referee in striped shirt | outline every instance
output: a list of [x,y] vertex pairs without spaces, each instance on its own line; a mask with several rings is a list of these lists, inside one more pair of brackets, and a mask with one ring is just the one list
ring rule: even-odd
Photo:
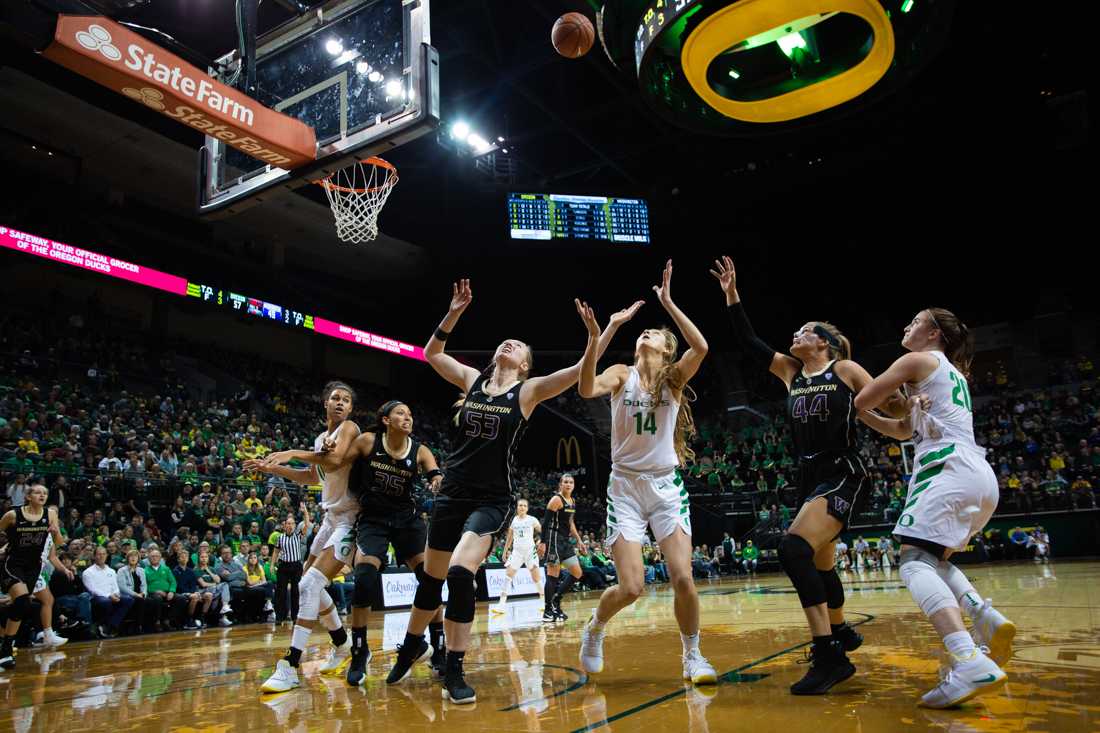
[[292,514],[288,515],[283,525],[283,531],[279,536],[274,549],[271,563],[276,569],[276,582],[275,595],[276,621],[280,623],[287,619],[288,605],[291,619],[295,619],[298,615],[299,605],[298,583],[303,575],[303,563],[307,555],[307,538],[311,530],[310,516],[303,505],[304,523],[298,528]]

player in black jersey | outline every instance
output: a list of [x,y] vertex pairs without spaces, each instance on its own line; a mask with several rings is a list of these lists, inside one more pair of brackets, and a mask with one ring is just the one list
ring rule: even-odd
[[[540,555],[544,550],[546,561],[546,587],[543,623],[568,620],[567,616],[561,609],[560,603],[563,596],[583,574],[575,551],[587,555],[587,550],[574,523],[575,503],[572,497],[576,479],[570,474],[563,474],[559,481],[558,492],[549,500],[542,524],[544,528],[544,545],[540,549]],[[570,574],[559,584],[560,571],[563,564]],[[570,541],[571,537],[576,539],[576,551]]]
[[9,670],[15,667],[13,644],[23,621],[32,619],[31,593],[37,582],[42,569],[42,557],[48,536],[53,535],[60,539],[56,510],[45,506],[48,495],[47,487],[36,483],[30,489],[24,505],[6,512],[0,520],[0,532],[6,536],[6,555],[0,567],[0,589],[12,599],[11,608],[0,644],[0,667]]
[[[856,672],[845,653],[860,647],[863,638],[844,621],[844,588],[835,569],[835,542],[864,498],[867,472],[856,451],[855,432],[859,411],[854,408],[855,395],[871,381],[870,375],[850,358],[850,343],[833,325],[818,321],[806,323],[795,333],[789,355],[781,354],[760,340],[755,334],[740,301],[733,262],[725,256],[710,273],[720,281],[738,344],[755,366],[766,368],[788,388],[788,415],[794,446],[800,461],[800,491],[804,502],[778,549],[780,562],[798,593],[813,636],[812,665],[804,678],[790,687],[793,695],[822,694]],[[899,394],[892,404],[894,410],[903,410],[904,400]]]
[[[443,698],[457,704],[474,703],[477,694],[464,680],[463,661],[475,612],[474,574],[492,546],[493,536],[506,526],[515,500],[511,477],[515,452],[530,416],[539,403],[559,395],[576,383],[580,367],[579,363],[546,376],[529,378],[533,354],[526,343],[511,338],[498,345],[490,368],[483,374],[443,353],[446,340],[473,298],[469,280],[454,284],[449,311],[425,347],[425,357],[438,374],[466,394],[459,416],[457,446],[445,463],[445,478],[430,521],[424,576],[418,587],[406,637],[387,681],[393,683],[404,679],[417,659],[416,652],[427,624],[441,604],[443,582],[448,584],[449,596],[445,617],[447,651]],[[601,337],[601,354],[618,324],[614,320]]]
[[[329,450],[294,455],[329,472],[351,465],[347,488],[360,506],[355,532],[357,551],[355,561],[352,624],[352,653],[346,676],[349,685],[358,686],[364,683],[371,654],[367,644],[367,627],[370,611],[377,594],[380,571],[391,543],[396,551],[398,561],[413,570],[418,580],[424,577],[423,567],[427,530],[414,502],[414,485],[420,475],[425,476],[432,491],[437,493],[443,476],[429,447],[412,438],[413,414],[406,403],[394,400],[386,403],[379,409],[373,431],[361,433],[347,445],[324,446]],[[442,613],[441,608],[431,622],[431,647],[421,637],[417,646],[417,659],[433,657],[433,666],[442,667],[444,655]]]

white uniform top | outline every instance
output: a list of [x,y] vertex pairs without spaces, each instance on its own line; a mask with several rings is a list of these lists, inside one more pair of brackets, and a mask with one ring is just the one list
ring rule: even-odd
[[534,546],[534,531],[537,521],[533,516],[528,515],[523,518],[516,516],[511,523],[511,528],[513,532],[513,551],[518,554],[521,550],[531,550]]
[[941,351],[925,352],[937,359],[939,366],[920,384],[908,387],[909,395],[926,394],[932,403],[927,411],[915,407],[912,418],[917,458],[950,444],[954,444],[958,447],[984,452],[976,443],[974,436],[972,408],[968,385],[965,377]]
[[620,391],[611,399],[612,445],[611,459],[613,469],[623,469],[629,472],[666,473],[677,467],[680,462],[675,450],[674,440],[677,416],[681,405],[666,384],[656,405],[647,390],[643,388],[637,369],[631,365],[626,382]]
[[843,554],[848,552],[848,546],[843,542],[837,542],[835,549],[837,554]]
[[[318,473],[322,480],[321,506],[328,512],[334,513],[357,512],[359,507],[354,497],[348,491],[348,481],[351,470],[353,464],[349,463],[334,471],[326,471],[318,465]],[[332,433],[324,432],[318,435],[314,444],[314,451],[321,450],[323,442],[337,433],[344,424],[343,422]]]

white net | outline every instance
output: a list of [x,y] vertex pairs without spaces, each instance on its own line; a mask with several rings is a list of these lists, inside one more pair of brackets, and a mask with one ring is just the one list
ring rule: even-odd
[[396,167],[380,158],[372,157],[349,166],[318,182],[325,191],[335,218],[337,234],[341,241],[354,244],[372,241],[378,236],[378,216],[398,179]]

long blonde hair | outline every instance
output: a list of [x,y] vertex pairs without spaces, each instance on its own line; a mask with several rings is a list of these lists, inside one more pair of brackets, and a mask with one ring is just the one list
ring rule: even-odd
[[674,447],[681,466],[694,462],[695,454],[688,441],[696,435],[696,428],[690,404],[697,398],[690,386],[682,382],[676,364],[678,345],[678,339],[669,328],[662,328],[658,331],[664,336],[667,347],[662,353],[662,361],[653,384],[650,388],[650,399],[655,404],[659,404],[662,389],[667,385],[670,390],[681,390],[680,408],[677,414],[676,427],[674,435]]

